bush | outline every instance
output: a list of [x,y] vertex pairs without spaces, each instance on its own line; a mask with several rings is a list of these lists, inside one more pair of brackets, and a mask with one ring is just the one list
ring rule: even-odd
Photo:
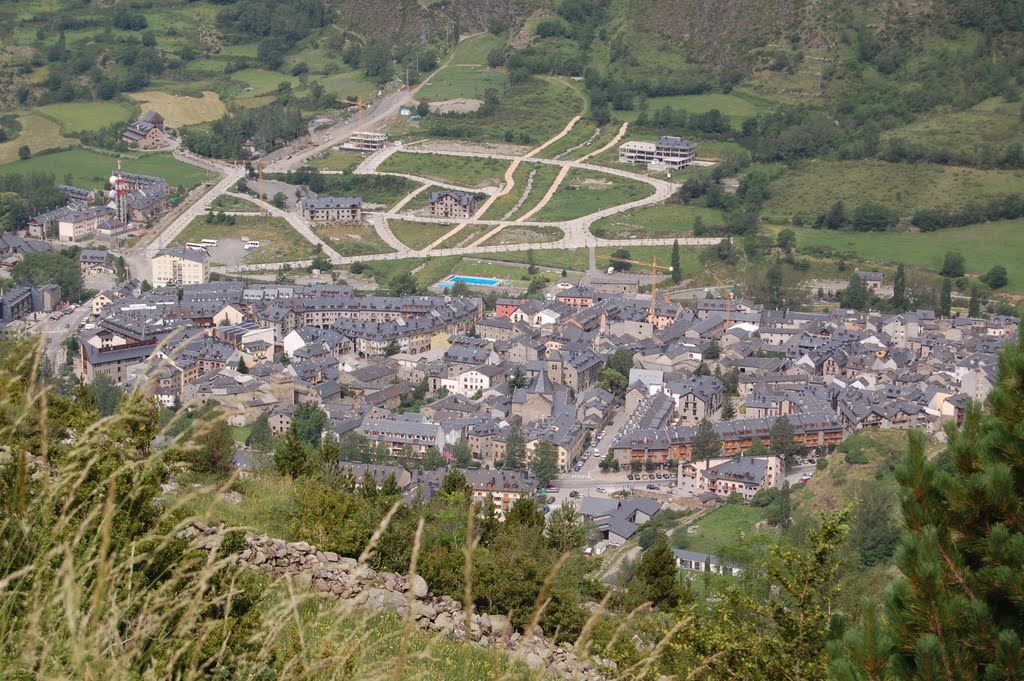
[[847,464],[854,465],[867,464],[869,461],[867,454],[860,450],[853,451],[845,452],[844,459]]
[[823,471],[828,468],[828,461],[826,458],[822,457],[817,460],[816,466],[816,470]]

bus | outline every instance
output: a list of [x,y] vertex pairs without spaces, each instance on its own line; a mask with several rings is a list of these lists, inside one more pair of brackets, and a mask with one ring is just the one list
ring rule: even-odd
[[218,243],[218,240],[208,239],[202,239],[201,244],[206,247],[216,247]]
[[206,251],[206,246],[202,243],[191,242],[187,242],[185,246],[187,250],[198,251]]
[[255,249],[260,247],[261,243],[262,242],[254,240],[250,240],[245,242],[244,248],[247,250]]

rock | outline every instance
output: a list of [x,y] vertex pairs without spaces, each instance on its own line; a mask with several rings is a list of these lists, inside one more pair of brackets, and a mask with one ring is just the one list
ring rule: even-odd
[[508,618],[502,615],[489,615],[490,628],[494,636],[503,638],[511,633],[511,624]]
[[416,601],[414,600],[412,604],[412,611],[414,618],[418,619],[422,618],[426,618],[433,621],[437,616],[437,612],[433,605],[420,601]]
[[265,554],[261,552],[256,552],[255,556],[252,561],[256,565],[261,565],[263,564],[268,560]]
[[452,629],[453,621],[451,615],[443,611],[438,614],[434,620],[434,629],[440,631],[449,631]]
[[339,562],[339,557],[337,553],[329,551],[323,553],[323,562]]
[[536,654],[531,652],[526,655],[525,661],[528,666],[532,669],[539,669],[543,664],[543,659]]
[[384,589],[376,588],[372,588],[364,592],[366,606],[372,610],[377,611],[386,610],[396,612],[404,606],[404,599],[400,594]]
[[418,599],[422,599],[427,597],[429,593],[429,589],[425,580],[419,575],[413,575],[408,584],[408,589],[412,591],[414,597]]
[[310,589],[312,585],[312,575],[306,572],[295,575],[295,583],[299,589],[307,590]]

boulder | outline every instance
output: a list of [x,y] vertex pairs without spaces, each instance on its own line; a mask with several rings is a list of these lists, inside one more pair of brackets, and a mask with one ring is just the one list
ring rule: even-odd
[[495,637],[503,638],[507,636],[511,633],[511,624],[508,618],[502,615],[495,615],[491,614],[489,617],[491,631]]
[[438,614],[434,620],[433,626],[434,630],[447,632],[452,629],[453,621],[452,616],[447,612],[443,611]]
[[369,609],[376,611],[386,610],[396,612],[404,606],[404,598],[398,593],[384,589],[376,588],[371,588],[364,592],[358,600],[364,602]]
[[425,580],[419,575],[413,575],[408,584],[408,589],[412,591],[414,597],[418,599],[422,599],[427,597],[429,593],[429,589]]
[[526,655],[525,659],[526,665],[535,670],[540,668],[543,664],[543,659],[536,654],[531,652]]

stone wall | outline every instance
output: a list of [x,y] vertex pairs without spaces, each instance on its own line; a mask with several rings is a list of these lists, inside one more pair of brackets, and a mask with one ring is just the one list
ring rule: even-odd
[[[410,580],[402,574],[376,571],[351,559],[329,551],[323,552],[305,542],[287,542],[261,535],[245,534],[246,546],[238,555],[238,563],[267,575],[291,575],[299,586],[336,597],[370,612],[390,611],[404,618],[410,610],[417,626],[430,631],[445,634],[458,641],[468,641],[476,645],[497,647],[522,660],[533,670],[545,670],[551,675],[567,679],[609,679],[614,673],[615,664],[612,660],[576,657],[567,644],[557,645],[545,637],[539,627],[529,636],[514,630],[506,616],[473,612],[468,637],[462,603],[449,597],[433,595],[424,579],[417,575]],[[221,530],[196,522],[183,531],[184,538],[197,541],[201,546],[211,547],[210,538]]]

